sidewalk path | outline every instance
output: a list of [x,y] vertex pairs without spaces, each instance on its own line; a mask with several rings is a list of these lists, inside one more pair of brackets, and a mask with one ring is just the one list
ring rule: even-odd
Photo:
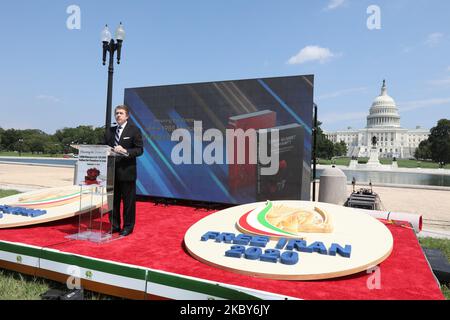
[[74,172],[74,168],[56,167],[33,165],[0,164],[0,189],[14,189],[23,192],[43,188],[65,186],[73,185]]
[[[379,195],[385,210],[419,214],[423,216],[423,229],[432,232],[447,232],[450,238],[450,190],[444,190],[422,189],[407,187],[390,187],[374,186],[373,191]],[[352,191],[352,184],[347,185],[347,194],[350,195]],[[318,199],[319,191],[319,182],[316,185],[316,199]],[[359,184],[357,189],[362,188],[370,188]]]
[[[386,210],[419,214],[423,216],[423,231],[419,233],[419,236],[424,236],[446,238],[450,238],[450,191],[438,190],[391,187],[382,187],[376,186],[372,189],[379,195],[383,205]],[[351,185],[346,187],[350,195],[352,191]]]

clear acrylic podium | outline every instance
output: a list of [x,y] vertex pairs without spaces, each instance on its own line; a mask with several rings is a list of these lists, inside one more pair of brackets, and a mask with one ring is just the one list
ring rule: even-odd
[[78,224],[76,233],[70,235],[65,238],[76,240],[84,240],[99,243],[106,242],[120,238],[112,233],[112,226],[109,220],[109,215],[113,212],[115,157],[119,155],[114,153],[109,146],[101,145],[71,145],[80,151],[75,171],[75,184],[80,187]]

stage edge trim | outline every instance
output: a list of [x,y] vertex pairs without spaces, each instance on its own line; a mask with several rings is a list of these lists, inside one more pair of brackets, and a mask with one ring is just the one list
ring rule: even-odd
[[89,257],[81,255],[66,253],[52,249],[4,241],[0,241],[0,266],[16,271],[39,276],[62,282],[66,281],[71,277],[77,277],[95,291],[96,288],[103,293],[127,297],[140,297],[139,292],[143,293],[142,298],[148,295],[176,299],[231,299],[235,300],[264,299],[291,299],[291,297],[280,296],[275,294],[232,285],[225,284],[192,277],[178,275],[142,267]]

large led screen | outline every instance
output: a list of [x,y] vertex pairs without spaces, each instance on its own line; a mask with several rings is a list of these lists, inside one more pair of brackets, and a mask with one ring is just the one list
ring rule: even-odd
[[145,87],[125,89],[124,103],[130,108],[132,121],[142,130],[144,142],[144,153],[138,160],[137,194],[141,195],[222,203],[239,204],[261,200],[310,199],[311,143],[314,75],[294,76]]

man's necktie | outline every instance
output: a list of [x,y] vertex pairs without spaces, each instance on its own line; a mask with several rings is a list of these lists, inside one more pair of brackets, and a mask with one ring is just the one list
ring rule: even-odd
[[115,141],[114,146],[115,146],[119,145],[120,135],[120,130],[123,128],[120,126],[118,126],[116,130],[115,137]]

